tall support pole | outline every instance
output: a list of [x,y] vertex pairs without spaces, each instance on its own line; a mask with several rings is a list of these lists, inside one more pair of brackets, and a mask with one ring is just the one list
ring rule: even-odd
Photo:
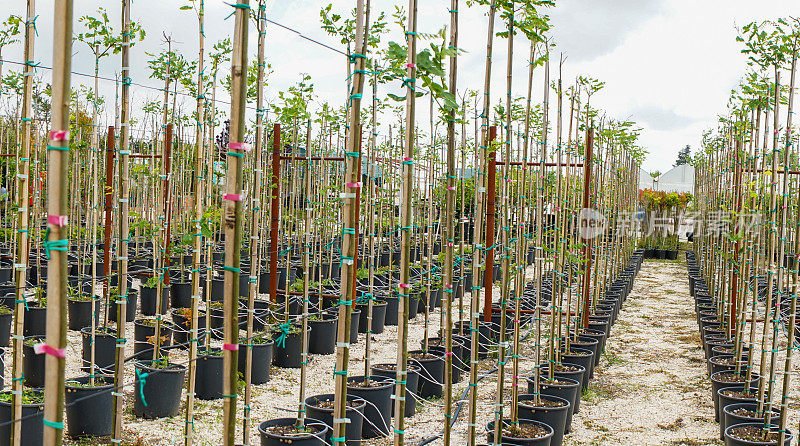
[[169,284],[169,267],[171,232],[171,196],[172,194],[170,185],[171,169],[171,153],[173,134],[173,123],[166,124],[162,149],[161,171],[162,185],[161,209],[163,213],[163,219],[166,229],[162,236],[163,238],[161,242],[164,250],[163,260],[164,258],[162,280],[158,281],[156,296],[156,305],[155,309],[156,321],[154,332],[152,358],[154,361],[158,360],[163,356],[160,351],[161,345],[161,330],[162,326],[161,313],[161,308],[163,296],[162,287]]
[[483,221],[484,203],[483,196],[486,192],[486,179],[481,170],[485,168],[486,158],[489,147],[494,141],[497,129],[489,127],[491,72],[494,32],[494,22],[496,11],[496,0],[492,0],[489,9],[483,102],[481,113],[481,132],[475,137],[480,139],[479,147],[476,151],[477,160],[475,164],[476,176],[475,198],[476,202],[475,217],[475,224],[473,230],[472,279],[470,319],[472,348],[470,354],[469,405],[468,440],[470,446],[474,446],[476,442],[477,398],[478,373],[477,366],[478,362],[479,328],[479,310],[481,289],[479,276],[482,258],[481,251],[484,247],[482,243],[483,237]]
[[414,181],[413,157],[415,146],[415,112],[416,98],[413,83],[417,75],[416,65],[417,31],[417,0],[409,0],[409,11],[406,36],[408,45],[405,134],[404,138],[401,194],[400,225],[401,240],[400,245],[400,282],[397,289],[399,297],[398,338],[396,365],[395,411],[394,430],[394,446],[404,445],[406,382],[407,377],[409,316],[408,310],[410,303],[410,269],[411,241],[413,233],[412,216],[412,205]]
[[43,350],[47,355],[45,361],[45,371],[44,445],[61,445],[63,437],[65,364],[65,350],[67,343],[66,317],[68,228],[67,224],[68,204],[68,188],[70,78],[72,50],[73,0],[58,0],[54,5],[53,79],[52,83],[51,128],[49,135],[47,158],[47,204],[49,240],[45,240],[45,248],[49,253],[47,292],[48,297],[46,343]]
[[[582,255],[583,259],[583,269],[582,290],[583,306],[582,325],[584,329],[588,329],[589,325],[589,316],[591,303],[590,294],[590,288],[592,264],[592,239],[589,238],[583,241]],[[592,163],[594,139],[594,129],[590,127],[587,131],[584,166],[584,172],[583,209],[586,210],[590,207],[590,197],[592,177]]]
[[223,393],[223,428],[222,441],[225,446],[235,445],[237,394],[238,396],[238,307],[241,245],[242,231],[242,205],[243,159],[246,148],[244,141],[246,95],[247,87],[246,83],[249,17],[250,13],[249,0],[240,0],[234,5],[235,11],[235,22],[231,71],[231,107],[229,141],[227,156],[226,189],[223,198],[222,221],[225,237],[224,296]]
[[115,168],[115,154],[116,134],[114,126],[109,126],[106,141],[105,180],[104,191],[104,239],[103,290],[106,307],[108,307],[108,293],[110,289],[111,256],[112,242],[112,220],[113,212],[114,180],[113,175]]
[[253,310],[258,291],[258,279],[260,271],[260,263],[259,254],[261,247],[259,235],[261,228],[262,162],[262,154],[264,145],[264,121],[263,94],[265,61],[266,9],[265,0],[259,0],[258,4],[257,21],[258,29],[256,111],[256,127],[252,195],[250,200],[251,204],[250,275],[248,282],[248,307],[246,327],[247,339],[245,346],[245,396],[243,412],[243,445],[250,445],[251,432],[250,413],[250,403],[252,396],[252,342],[254,319],[254,314]]
[[[185,446],[192,446],[194,438],[194,407],[195,385],[199,337],[198,328],[198,308],[201,295],[201,267],[202,233],[201,222],[203,214],[203,196],[201,192],[201,181],[203,170],[205,116],[204,78],[204,0],[200,0],[198,7],[198,40],[199,44],[196,107],[195,148],[195,160],[193,180],[194,204],[193,238],[192,265],[192,280],[189,352],[185,421],[184,432]],[[160,314],[161,307],[156,306],[156,313]]]
[[124,395],[122,391],[124,381],[125,363],[125,341],[120,341],[125,339],[127,296],[127,259],[129,224],[128,219],[129,199],[129,184],[128,180],[129,166],[129,144],[130,132],[129,123],[130,63],[129,58],[131,14],[130,7],[131,0],[122,0],[122,29],[121,72],[122,77],[120,123],[119,209],[119,226],[118,259],[119,277],[118,275],[119,294],[116,298],[117,305],[117,339],[115,355],[114,386],[117,391],[113,393],[114,413],[113,433],[112,440],[122,441],[122,426]]
[[338,318],[336,360],[334,372],[335,385],[333,435],[332,439],[335,446],[345,446],[347,381],[347,374],[349,358],[350,329],[352,313],[352,301],[354,280],[356,275],[356,266],[354,262],[358,242],[356,234],[358,201],[356,191],[360,186],[361,144],[361,99],[364,87],[364,69],[366,65],[365,16],[365,7],[364,0],[358,0],[356,8],[356,53],[352,55],[350,61],[356,65],[352,77],[352,85],[348,98],[350,106],[347,131],[344,181],[343,204],[342,212],[343,220],[341,255],[342,259],[340,295],[338,305]]
[[12,420],[16,420],[12,426],[12,445],[21,446],[22,412],[23,364],[22,350],[23,346],[23,328],[25,305],[24,291],[26,283],[29,254],[28,247],[29,231],[30,164],[32,136],[32,96],[34,68],[34,39],[36,34],[35,25],[35,0],[28,0],[25,25],[24,59],[26,63],[23,71],[24,83],[21,116],[21,125],[22,153],[18,156],[17,185],[18,209],[16,254],[14,267],[15,301],[13,340]]
[[[456,109],[450,111],[447,121],[446,188],[445,219],[445,264],[443,280],[443,306],[445,326],[441,327],[445,340],[444,422],[443,442],[444,446],[449,446],[451,438],[452,400],[452,330],[453,326],[452,309],[454,293],[453,280],[454,246],[455,238],[454,209],[456,188],[455,183],[455,150],[456,144],[455,127]],[[458,0],[451,0],[450,15],[450,49],[457,49],[458,35]],[[450,77],[449,92],[455,97],[457,90],[457,53],[454,51],[450,58]]]

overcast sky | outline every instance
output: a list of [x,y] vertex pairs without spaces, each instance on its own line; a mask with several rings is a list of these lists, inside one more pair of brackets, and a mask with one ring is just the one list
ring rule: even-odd
[[[641,143],[649,152],[644,169],[666,171],[673,163],[679,149],[688,144],[697,149],[703,130],[714,125],[717,114],[723,112],[731,89],[735,87],[747,67],[735,41],[736,27],[752,21],[800,14],[800,1],[791,0],[557,0],[557,7],[550,10],[558,52],[564,52],[567,59],[562,73],[566,84],[579,75],[588,75],[606,82],[606,88],[592,99],[594,105],[606,111],[611,118],[636,120],[643,128]],[[341,55],[304,40],[293,33],[270,24],[267,33],[267,57],[275,72],[269,82],[266,99],[275,100],[278,92],[297,82],[301,73],[311,74],[318,100],[343,104],[346,65]],[[170,0],[134,0],[131,16],[148,31],[148,39],[134,48],[132,55],[133,81],[157,87],[146,68],[147,53],[162,52],[161,36],[164,31],[178,42],[176,48],[189,58],[197,58],[197,24],[193,12],[177,10],[183,2]],[[459,46],[466,51],[460,59],[459,90],[482,88],[487,19],[484,8],[468,8],[460,1],[461,30]],[[342,45],[319,29],[319,9],[330,1],[308,0],[269,0],[267,17],[336,47]],[[37,0],[38,34],[35,59],[45,65],[52,65],[52,0]],[[224,19],[233,9],[220,0],[206,0],[206,25],[207,47],[230,34],[234,21]],[[424,0],[419,2],[419,32],[435,32],[449,22],[449,0]],[[506,42],[496,38],[493,78],[493,103],[505,93]],[[515,95],[525,95],[528,47],[520,36],[515,40]],[[106,6],[116,27],[119,22],[119,1],[75,0],[75,18],[95,12],[99,3]],[[73,70],[90,74],[93,62],[85,45],[76,42]],[[25,14],[25,0],[0,0],[0,17]],[[112,78],[120,63],[119,56],[111,56],[103,60],[100,73]],[[396,5],[408,5],[403,0],[373,0],[373,8],[391,13]],[[21,45],[3,50],[3,59],[22,61]],[[134,88],[134,101],[157,98],[157,92]],[[333,0],[335,10],[346,11],[355,6],[355,0]],[[113,106],[113,83],[105,83],[101,92]],[[535,79],[536,100],[542,101],[541,69]],[[251,30],[251,58],[256,52],[256,32]],[[395,26],[386,40],[403,39]],[[89,79],[74,77],[72,82],[90,84]],[[5,63],[3,71],[19,68]],[[41,70],[46,82],[50,74]],[[75,32],[81,31],[81,25],[76,23]]]

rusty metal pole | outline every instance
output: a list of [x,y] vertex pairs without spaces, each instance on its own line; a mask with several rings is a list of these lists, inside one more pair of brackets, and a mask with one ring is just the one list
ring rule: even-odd
[[271,196],[270,221],[270,244],[269,248],[270,262],[270,298],[273,302],[277,302],[278,262],[278,238],[280,201],[279,197],[280,193],[280,177],[281,155],[280,151],[281,145],[281,129],[280,124],[275,123],[273,127],[272,173],[270,192]]
[[[484,274],[484,322],[491,322],[492,315],[493,280],[494,264],[495,222],[496,208],[495,204],[496,194],[496,159],[495,152],[489,152],[487,155],[488,159],[487,178],[487,193],[486,228],[486,243],[485,260],[486,266]],[[490,149],[496,137],[497,129],[494,125],[489,128],[489,145]]]
[[[589,316],[591,301],[589,298],[590,294],[590,282],[592,263],[592,251],[593,247],[592,238],[584,241],[583,252],[584,267],[583,276],[583,290],[582,294],[584,302],[582,324],[583,328],[587,329],[589,325]],[[584,175],[583,209],[588,209],[590,205],[590,196],[592,176],[592,159],[593,141],[594,137],[593,132],[593,128],[589,128],[587,132],[585,152]]]

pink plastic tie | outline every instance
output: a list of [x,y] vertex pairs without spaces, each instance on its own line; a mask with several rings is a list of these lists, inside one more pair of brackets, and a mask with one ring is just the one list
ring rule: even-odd
[[406,66],[408,68],[416,68],[416,64],[414,63],[407,63]]
[[445,355],[443,356],[448,357],[453,356],[453,352],[445,352]]
[[400,283],[399,286],[401,288],[407,289],[410,288],[409,284],[404,283]]
[[450,289],[454,288],[453,287],[451,284],[447,284],[446,286],[445,284],[445,288]]
[[223,197],[224,201],[225,200],[240,202],[242,197],[241,194],[224,194]]
[[251,150],[251,145],[247,143],[242,143],[230,142],[229,145],[229,149],[234,150],[239,150],[247,152]]
[[239,344],[223,344],[223,348],[224,350],[233,351],[238,351],[239,349]]
[[62,227],[67,225],[67,216],[59,215],[48,215],[47,219],[48,223],[59,227]]
[[403,160],[404,161],[412,161],[412,158],[408,157],[404,157]]
[[358,182],[354,183],[346,183],[346,187],[351,188],[360,188],[362,187],[362,183],[361,182]]
[[57,349],[45,343],[34,344],[34,351],[37,355],[40,354],[47,354],[59,358],[65,358],[65,349]]
[[50,131],[49,136],[50,140],[57,141],[68,141],[70,136],[68,131],[62,130],[53,130],[55,131]]
[[454,191],[457,189],[453,186],[449,186],[446,188],[450,191]]

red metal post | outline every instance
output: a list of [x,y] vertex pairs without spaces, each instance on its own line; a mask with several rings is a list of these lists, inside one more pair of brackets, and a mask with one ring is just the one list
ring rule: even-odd
[[[584,265],[583,278],[583,295],[584,303],[582,324],[585,329],[589,327],[589,315],[591,302],[590,295],[590,283],[592,263],[592,251],[593,247],[592,238],[584,239],[583,252]],[[593,128],[589,128],[587,132],[584,167],[583,209],[588,209],[590,206],[590,197],[592,174]]]
[[[496,191],[496,157],[494,151],[487,154],[488,161],[487,174],[487,196],[485,244],[487,248],[485,252],[485,262],[486,266],[484,276],[484,321],[489,323],[492,319],[492,301],[493,281],[494,261],[495,217],[496,211],[495,207]],[[497,130],[494,125],[489,128],[489,146],[490,148],[496,137]]]
[[271,201],[270,242],[270,298],[273,302],[277,302],[278,262],[278,239],[279,219],[280,201],[279,197],[280,193],[280,184],[279,180],[280,176],[281,156],[281,131],[280,124],[275,123],[273,127],[272,173],[270,193],[272,198]]

